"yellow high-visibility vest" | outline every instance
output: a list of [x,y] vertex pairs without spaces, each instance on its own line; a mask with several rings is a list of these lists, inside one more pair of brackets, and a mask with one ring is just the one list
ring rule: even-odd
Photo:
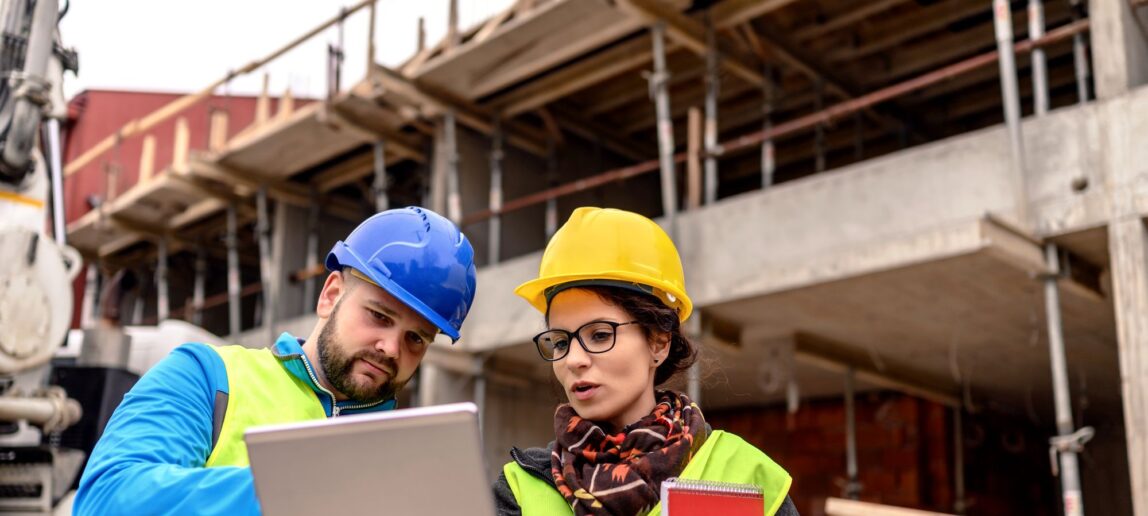
[[251,349],[240,346],[222,346],[213,348],[221,357],[225,366],[228,382],[228,396],[222,408],[225,412],[218,438],[204,466],[249,466],[248,452],[243,437],[247,427],[327,418],[325,409],[311,386],[288,371],[270,349]]
[[[719,430],[712,432],[701,448],[678,477],[684,479],[717,481],[750,484],[762,487],[764,494],[764,516],[773,516],[784,502],[793,479],[788,473],[765,454],[736,435]],[[572,514],[571,506],[550,483],[528,472],[512,460],[504,466],[503,472],[524,516],[543,516]],[[649,516],[661,516],[661,506],[659,502],[650,512]]]

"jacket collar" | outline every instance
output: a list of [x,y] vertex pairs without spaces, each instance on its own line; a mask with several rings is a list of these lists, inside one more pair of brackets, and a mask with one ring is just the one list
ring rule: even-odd
[[302,347],[304,340],[296,337],[285,331],[279,337],[271,349],[273,353],[290,373],[310,387],[321,401],[328,416],[389,410],[396,408],[397,400],[393,398],[379,402],[369,404],[365,404],[351,400],[335,402],[333,395],[317,383],[318,368],[308,360]]

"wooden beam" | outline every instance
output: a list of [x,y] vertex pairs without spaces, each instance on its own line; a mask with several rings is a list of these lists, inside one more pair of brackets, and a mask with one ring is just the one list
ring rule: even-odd
[[[586,107],[585,112],[591,116],[607,113],[634,103],[640,103],[645,106],[649,106],[648,82],[643,78],[635,75],[634,80],[616,81],[595,90],[593,96],[581,99]],[[698,60],[696,55],[679,53],[667,55],[669,69],[674,70],[669,77],[668,87],[672,90],[684,83],[694,83],[705,74],[706,68],[704,60]],[[682,56],[689,59],[680,59]],[[672,47],[676,45],[666,45]]]
[[808,333],[798,332],[794,337],[796,344],[795,357],[797,361],[833,372],[844,373],[853,368],[857,380],[880,387],[898,391],[951,407],[962,407],[963,405],[955,387],[951,388],[941,387],[945,382],[934,380],[923,380],[906,371],[898,371],[893,364],[886,364],[885,371],[878,371],[868,360],[860,358],[858,352],[850,351],[851,346]]
[[[968,2],[940,2],[925,8],[920,8],[914,13],[874,24],[873,29],[862,36],[864,43],[856,47],[843,47],[829,51],[825,56],[826,62],[837,62],[857,59],[878,53],[920,36],[939,30],[960,19],[990,10],[991,6],[989,2],[970,1]],[[990,36],[990,43],[996,41]],[[987,20],[991,28],[992,20]]]
[[[977,52],[996,49],[993,23],[989,22],[957,33],[951,33],[936,37],[925,43],[901,50],[895,50],[881,55],[879,60],[873,59],[856,61],[850,64],[856,69],[868,70],[865,83],[870,87],[895,81],[936,67],[938,63],[945,63],[965,57]],[[1058,8],[1058,4],[1049,4],[1045,12],[1047,24],[1052,28],[1070,20],[1070,14],[1067,4]],[[1022,34],[1026,32],[1027,21],[1024,16],[1013,15],[1013,33]]]
[[852,3],[847,4],[857,8],[836,17],[822,24],[808,26],[793,33],[793,38],[798,41],[806,42],[854,24],[898,5],[906,3],[911,0],[879,0],[866,2]]
[[[707,51],[705,31],[700,23],[680,13],[667,8],[656,0],[619,0],[619,7],[649,23],[664,21],[666,25],[666,32],[672,40],[700,56],[704,56]],[[723,41],[718,40],[718,49],[722,57],[720,64],[731,73],[752,84],[761,85],[766,79],[754,64],[752,59]],[[793,0],[777,0],[769,1],[753,0],[754,3],[776,4]],[[732,0],[735,2],[748,3],[740,0]]]
[[[365,177],[372,173],[374,169],[374,151],[368,151],[356,155],[326,169],[309,182],[319,193],[325,193]],[[387,141],[386,164],[389,166],[403,159],[390,152],[391,142]]]
[[488,19],[481,28],[470,41],[476,43],[480,43],[486,40],[492,34],[513,15],[517,12],[518,6],[512,5],[502,10],[498,15]]
[[944,513],[905,508],[860,501],[832,497],[826,499],[824,515],[829,516],[956,516],[950,513]]
[[89,148],[81,155],[67,164],[64,171],[66,176],[72,175],[109,150],[122,140],[145,132],[157,124],[162,122],[214,94],[216,89],[238,76],[247,74],[258,69],[267,63],[276,59],[305,41],[342,20],[350,14],[373,4],[378,0],[363,0],[349,9],[345,9],[337,16],[328,20],[263,58],[249,63],[238,70],[230,71],[227,75],[195,93],[183,96],[173,101],[141,118],[131,120],[115,132]]
[[143,184],[151,180],[155,169],[155,156],[156,140],[154,135],[149,134],[144,137],[140,158],[138,183]]
[[584,116],[574,110],[565,107],[561,104],[555,104],[550,108],[560,126],[586,140],[591,142],[598,141],[609,150],[619,155],[638,162],[653,158],[658,154],[655,147],[646,143],[637,141],[625,135],[612,126],[594,120]]
[[[861,89],[850,84],[833,72],[828,66],[824,65],[799,45],[790,41],[781,33],[763,27],[759,24],[755,32],[769,45],[771,53],[784,63],[800,71],[812,80],[822,80],[828,91],[844,100],[856,98],[864,94]],[[885,107],[865,109],[865,114],[874,121],[888,128],[897,129],[907,124],[914,132],[928,132],[924,122],[916,116],[902,111],[888,103]],[[882,114],[882,110],[891,113],[890,115]],[[925,134],[927,140],[931,135]]]
[[356,118],[352,114],[340,109],[336,105],[330,109],[322,110],[320,116],[325,122],[334,127],[356,133],[365,143],[373,143],[381,139],[386,140],[388,154],[392,154],[421,163],[425,162],[425,156],[416,148],[418,144],[407,136],[393,130],[376,125],[372,126]]
[[[309,208],[312,202],[311,191],[309,187],[294,183],[270,180],[248,172],[235,170],[194,156],[189,162],[188,169],[182,173],[208,179],[230,186],[236,195],[246,198],[252,197],[261,186],[267,186],[269,196],[276,201],[298,207]],[[324,212],[351,222],[361,222],[363,215],[362,211],[356,208],[355,202],[342,199],[329,199],[324,206]]]
[[703,122],[702,113],[697,107],[690,107],[688,113],[687,136],[687,209],[694,210],[700,207],[702,202],[702,167],[701,163]]
[[716,29],[723,29],[733,27],[785,7],[795,2],[797,0],[725,0],[718,3],[711,8],[711,15]]
[[[651,43],[648,34],[615,46],[601,53],[571,64],[499,96],[487,103],[508,118],[530,111],[644,65],[651,60]],[[672,44],[668,50],[672,50]]]
[[[424,84],[418,84],[384,66],[376,65],[371,71],[369,79],[375,86],[375,90],[379,96],[397,104],[413,107],[425,118],[432,119],[448,111],[454,111],[457,120],[465,126],[489,136],[493,131],[493,111],[453,97],[446,93]],[[508,143],[539,157],[545,157],[547,153],[546,143],[536,135],[538,131],[526,128],[523,124],[509,122],[502,124]]]
[[[632,134],[653,127],[656,123],[655,111],[648,105],[635,105],[622,111],[616,112],[615,117],[619,120],[628,120],[619,127],[624,134]],[[705,84],[701,81],[695,81],[688,90],[673,92],[672,97],[674,102],[671,106],[671,117],[675,119],[686,116],[689,107],[699,105],[704,101],[705,91]],[[735,98],[745,93],[760,91],[757,87],[742,81],[724,83],[719,93],[719,104],[730,98]],[[760,115],[760,108],[755,111]]]

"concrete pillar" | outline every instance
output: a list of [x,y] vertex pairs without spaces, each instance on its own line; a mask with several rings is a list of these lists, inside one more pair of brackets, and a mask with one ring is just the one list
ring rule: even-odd
[[[1118,96],[1139,85],[1148,84],[1148,37],[1138,25],[1135,15],[1127,0],[1089,0],[1090,35],[1092,46],[1093,69],[1096,97],[1102,99]],[[1141,18],[1148,26],[1148,6],[1142,5],[1138,9]]]
[[308,281],[313,284],[323,280],[326,276],[320,276],[318,280],[311,280],[296,282],[290,280],[290,275],[294,272],[308,266],[308,248],[310,238],[309,231],[303,231],[299,229],[309,227],[311,217],[310,208],[303,208],[280,203],[276,205],[273,217],[271,244],[271,254],[276,258],[277,266],[273,269],[276,275],[277,291],[274,316],[276,321],[287,321],[295,317],[309,313],[313,313],[315,300],[313,292],[311,298],[306,298],[304,290]]
[[1130,474],[1133,511],[1138,516],[1148,516],[1148,236],[1142,219],[1137,215],[1119,217],[1109,224],[1108,232],[1111,261],[1114,306],[1117,329],[1126,440]]

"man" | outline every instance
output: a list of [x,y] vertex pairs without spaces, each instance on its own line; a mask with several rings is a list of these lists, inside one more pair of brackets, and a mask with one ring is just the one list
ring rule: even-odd
[[85,469],[74,504],[75,514],[259,514],[243,436],[247,427],[393,409],[396,395],[411,377],[436,334],[441,331],[455,341],[474,297],[476,277],[472,248],[464,235],[444,217],[419,207],[384,211],[364,221],[344,240],[337,243],[325,261],[329,273],[316,306],[318,321],[306,341],[284,333],[272,347],[256,350],[235,346],[212,347],[204,344],[185,344],[146,373],[114,412]]

